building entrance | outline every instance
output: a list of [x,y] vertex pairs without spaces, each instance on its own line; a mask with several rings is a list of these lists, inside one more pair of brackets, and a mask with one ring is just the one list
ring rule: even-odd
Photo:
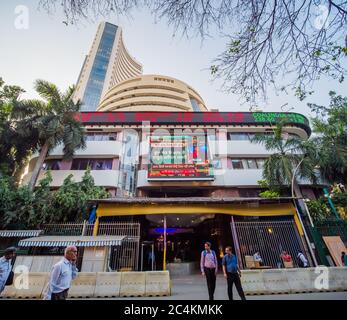
[[[180,215],[167,215],[167,232],[166,243],[167,247],[166,256],[166,263],[194,263],[196,271],[198,271],[201,251],[204,249],[204,244],[206,241],[211,242],[212,248],[216,253],[218,258],[221,259],[225,246],[230,245],[233,247],[230,224],[230,216],[224,215],[191,215],[184,214]],[[164,249],[164,240],[163,215],[147,216],[149,220],[148,232],[143,241],[151,241],[154,245],[154,250],[155,268],[160,271],[163,267]],[[151,268],[152,251],[149,249],[144,252],[144,261],[143,265]]]

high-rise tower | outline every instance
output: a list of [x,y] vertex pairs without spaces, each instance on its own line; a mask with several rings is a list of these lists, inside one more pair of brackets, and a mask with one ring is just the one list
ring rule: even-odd
[[132,77],[137,76],[142,74],[142,65],[129,55],[125,47],[122,38],[122,31],[120,27],[107,22],[102,22],[99,26],[89,54],[85,59],[78,79],[74,96],[74,101],[81,100],[83,104],[80,111],[95,111],[103,95],[112,87],[120,82]]

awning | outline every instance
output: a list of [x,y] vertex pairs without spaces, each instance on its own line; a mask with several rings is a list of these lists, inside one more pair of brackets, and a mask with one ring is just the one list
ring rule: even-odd
[[43,230],[0,230],[0,237],[36,237],[43,233]]
[[121,245],[121,243],[125,236],[71,236],[44,236],[38,237],[25,239],[21,240],[18,245],[20,247],[64,247],[68,246],[85,247],[90,247],[113,246],[117,246]]

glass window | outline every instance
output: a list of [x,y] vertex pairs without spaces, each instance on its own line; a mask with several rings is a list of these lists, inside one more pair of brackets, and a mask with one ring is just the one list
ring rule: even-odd
[[242,160],[238,159],[233,159],[231,160],[232,164],[232,168],[235,169],[241,169],[245,168],[243,166]]
[[85,91],[83,99],[82,98],[83,103],[81,109],[83,111],[92,111],[96,110],[98,104],[100,99],[107,70],[117,29],[117,26],[106,23],[105,29],[104,29],[90,74]]
[[257,164],[255,159],[248,159],[246,160],[247,166],[247,168],[250,169],[257,169]]
[[247,133],[228,133],[228,140],[239,141],[245,141],[249,139]]
[[265,159],[258,159],[256,160],[258,169],[262,169],[264,166]]
[[194,112],[199,112],[201,111],[199,107],[198,102],[197,103],[196,99],[192,98],[190,98],[192,108]]
[[61,170],[61,160],[55,159],[54,159],[45,160],[45,161],[43,165],[43,170]]

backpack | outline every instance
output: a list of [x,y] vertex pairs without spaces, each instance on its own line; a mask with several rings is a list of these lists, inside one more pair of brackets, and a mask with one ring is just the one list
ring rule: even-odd
[[299,254],[298,257],[298,266],[301,268],[305,267],[305,265],[301,258],[301,256],[304,254]]

